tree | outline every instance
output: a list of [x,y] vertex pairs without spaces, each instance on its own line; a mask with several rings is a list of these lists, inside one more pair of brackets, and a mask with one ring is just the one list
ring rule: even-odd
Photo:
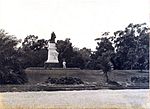
[[123,32],[122,30],[114,32],[114,36],[113,39],[115,45],[116,51],[116,55],[114,59],[115,63],[116,69],[148,69],[149,67],[149,57],[148,59],[149,51],[149,29],[146,25],[145,23],[141,24],[134,24],[130,23]]
[[112,45],[111,40],[110,42],[109,38],[106,37],[108,34],[105,34],[101,35],[105,37],[100,38],[95,39],[100,41],[96,43],[99,45],[96,47],[96,50],[92,56],[92,58],[95,62],[96,66],[96,69],[102,69],[102,70],[104,73],[106,80],[107,84],[109,82],[108,73],[108,71],[110,71],[112,67],[111,60],[112,56],[113,58],[114,52],[114,47]]
[[99,57],[97,56],[102,56],[104,52],[105,53],[109,51],[115,52],[114,51],[114,47],[112,46],[112,42],[110,42],[109,38],[105,37],[103,37],[99,39],[101,41],[96,43],[99,45],[96,47],[95,57],[96,56],[95,58]]
[[82,58],[84,62],[83,64],[82,64],[84,69],[88,69],[89,67],[89,63],[91,60],[91,49],[88,49],[85,47],[83,48],[78,51],[79,53],[79,55],[80,53]]
[[110,52],[106,52],[101,55],[103,56],[99,56],[97,59],[97,66],[101,67],[100,68],[100,70],[101,68],[104,73],[104,75],[106,79],[106,83],[109,83],[110,80],[109,79],[108,72],[111,71],[112,65],[110,61],[110,57],[111,58],[109,53],[112,53]]
[[38,39],[38,36],[32,35],[30,35],[26,37],[22,43],[22,47],[19,49],[21,53],[21,55],[19,59],[21,60],[21,66],[22,64],[23,68],[32,67],[43,67],[44,65],[45,60],[46,62],[47,56],[47,50],[46,46],[48,41],[44,39]]
[[84,69],[85,65],[84,64],[84,60],[82,56],[82,54],[80,54],[79,50],[74,50],[73,52],[73,56],[71,57],[70,66],[71,67],[75,67],[79,68]]
[[80,50],[78,50],[74,47],[72,45],[72,43],[71,43],[69,38],[66,38],[65,41],[61,40],[58,40],[56,44],[57,50],[59,54],[58,57],[58,59],[61,66],[64,59],[65,59],[67,66],[68,67],[73,68],[71,67],[75,67],[83,69],[84,67],[84,61],[82,56],[79,51]]
[[59,54],[58,57],[58,59],[61,66],[64,58],[67,64],[67,66],[69,66],[70,68],[71,64],[70,66],[71,58],[72,56],[73,58],[73,50],[72,43],[71,43],[69,38],[65,39],[65,41],[61,40],[58,40],[56,44],[57,50]]
[[17,47],[17,45],[20,41],[21,40],[17,40],[15,36],[10,35],[3,30],[0,30],[0,84],[21,84],[25,82],[26,82],[26,78],[25,73],[24,73],[17,57],[19,54]]

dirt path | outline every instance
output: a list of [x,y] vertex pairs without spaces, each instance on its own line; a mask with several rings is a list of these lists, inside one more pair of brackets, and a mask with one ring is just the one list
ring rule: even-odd
[[141,89],[139,90],[94,90],[74,91],[65,91],[43,92],[14,92],[0,93],[0,109],[57,109],[55,108],[64,109],[78,109],[85,108],[92,109],[90,108],[97,109],[150,109],[150,90],[146,89]]

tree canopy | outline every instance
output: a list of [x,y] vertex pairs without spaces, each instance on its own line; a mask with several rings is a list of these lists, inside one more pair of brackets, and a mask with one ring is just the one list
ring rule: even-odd
[[25,82],[26,80],[26,78],[21,66],[20,67],[20,62],[17,57],[19,54],[19,53],[17,49],[17,45],[20,41],[21,40],[17,40],[15,36],[10,35],[3,30],[0,30],[0,84],[20,84]]
[[116,50],[115,63],[116,69],[148,69],[149,67],[149,57],[148,59],[149,51],[149,29],[145,23],[141,24],[134,24],[130,23],[123,32],[122,30],[114,32],[114,42]]

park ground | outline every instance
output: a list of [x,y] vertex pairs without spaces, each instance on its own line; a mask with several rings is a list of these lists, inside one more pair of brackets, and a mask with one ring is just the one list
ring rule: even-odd
[[150,90],[148,89],[128,89],[126,90],[92,90],[72,91],[53,91],[49,92],[45,91],[35,92],[8,92],[0,93],[0,109],[150,109]]

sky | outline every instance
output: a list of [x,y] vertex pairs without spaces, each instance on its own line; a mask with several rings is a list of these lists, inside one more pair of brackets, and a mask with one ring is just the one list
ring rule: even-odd
[[94,50],[96,46],[94,39],[100,37],[103,32],[113,32],[118,30],[122,30],[127,27],[129,23],[142,23],[146,22],[149,26],[150,22],[150,0],[0,0],[0,29],[3,29],[10,34],[15,36],[19,39],[24,39],[28,35],[34,35],[39,36],[39,38],[49,39],[51,37],[51,33],[54,31],[56,35],[56,40],[63,40],[66,38],[70,38],[73,46],[81,48],[85,47],[90,48]]

